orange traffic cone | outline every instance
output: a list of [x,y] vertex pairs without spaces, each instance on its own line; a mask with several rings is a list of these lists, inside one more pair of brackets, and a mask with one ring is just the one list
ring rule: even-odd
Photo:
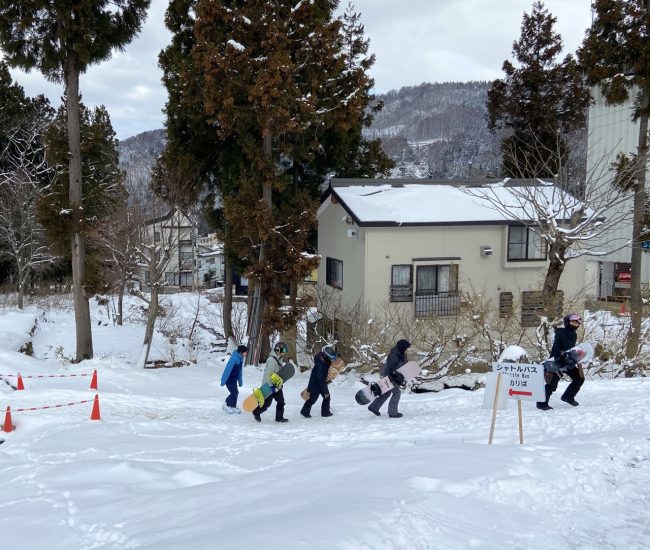
[[12,422],[10,408],[11,407],[7,406],[4,424],[3,427],[3,431],[8,433],[13,431],[13,427]]
[[24,390],[24,386],[22,378],[20,374],[18,374],[17,385],[16,390]]
[[97,383],[97,370],[94,370],[90,386],[90,389],[98,390]]
[[96,393],[94,400],[93,408],[92,411],[90,420],[100,420],[100,416],[99,399],[97,394]]

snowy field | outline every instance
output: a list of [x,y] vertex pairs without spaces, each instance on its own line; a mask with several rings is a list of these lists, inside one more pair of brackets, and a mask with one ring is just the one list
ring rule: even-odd
[[[402,419],[374,416],[352,398],[361,383],[341,376],[331,387],[333,418],[320,418],[318,402],[310,420],[300,417],[301,393],[309,374],[299,374],[286,384],[288,424],[275,423],[272,409],[257,424],[250,414],[228,416],[220,410],[227,391],[218,385],[226,356],[205,346],[197,365],[165,369],[137,369],[133,366],[144,331],[144,325],[100,326],[102,311],[93,308],[95,359],[74,366],[65,363],[75,350],[72,311],[1,311],[0,374],[14,385],[17,378],[5,375],[22,373],[26,391],[14,391],[0,380],[0,410],[4,411],[89,401],[78,405],[11,413],[16,430],[1,436],[0,545],[7,550],[149,549],[154,550],[306,549],[321,550],[520,549],[650,549],[650,381],[644,378],[587,381],[577,398],[581,406],[574,409],[558,400],[567,382],[563,382],[551,401],[554,411],[538,412],[532,403],[524,403],[524,445],[519,445],[516,405],[498,413],[493,446],[487,444],[492,411],[482,409],[483,393],[458,390],[402,396]],[[94,390],[89,389],[90,377],[25,378],[37,374],[90,374],[97,368],[101,421],[90,421]],[[15,350],[38,316],[40,320],[33,337],[35,358],[26,357]],[[246,367],[240,402],[261,379],[262,368]]]

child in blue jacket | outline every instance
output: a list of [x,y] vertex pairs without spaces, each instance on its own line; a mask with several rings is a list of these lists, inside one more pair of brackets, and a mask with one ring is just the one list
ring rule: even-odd
[[236,351],[232,355],[225,368],[221,378],[221,386],[225,385],[229,392],[222,410],[230,414],[238,414],[242,411],[236,406],[238,397],[238,386],[241,387],[243,383],[243,368],[248,349],[245,345],[239,345]]

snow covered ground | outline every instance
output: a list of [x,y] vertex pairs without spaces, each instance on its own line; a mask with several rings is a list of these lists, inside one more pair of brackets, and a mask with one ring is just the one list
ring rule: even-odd
[[[375,417],[352,398],[360,383],[352,378],[339,377],[331,389],[334,417],[321,419],[317,403],[310,420],[299,416],[300,392],[306,385],[308,373],[295,376],[286,386],[288,424],[274,423],[271,409],[258,425],[250,414],[228,416],[220,410],[227,392],[218,384],[226,356],[205,346],[197,365],[164,369],[136,369],[133,365],[144,330],[143,324],[100,325],[102,310],[93,308],[95,359],[76,365],[66,364],[75,349],[72,311],[0,312],[0,374],[98,374],[101,421],[90,421],[94,390],[89,389],[90,377],[24,378],[25,391],[14,391],[0,380],[0,411],[10,405],[16,430],[1,436],[0,545],[7,550],[153,549],[158,550],[300,549],[381,550],[462,549],[646,549],[650,547],[650,381],[643,378],[587,381],[578,397],[578,409],[559,402],[565,381],[551,400],[554,411],[538,412],[532,403],[524,403],[524,445],[519,445],[516,406],[498,413],[493,446],[487,444],[492,411],[482,409],[483,391],[449,390],[437,393],[403,395],[400,409],[404,418]],[[35,359],[14,351],[37,317],[40,321],[33,337]],[[246,367],[240,402],[261,379],[261,368]],[[19,412],[13,410],[89,401],[59,408]],[[2,376],[15,385],[16,377]]]

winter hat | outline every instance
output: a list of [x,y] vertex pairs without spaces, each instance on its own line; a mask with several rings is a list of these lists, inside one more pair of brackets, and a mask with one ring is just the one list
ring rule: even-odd
[[404,339],[400,339],[396,344],[397,349],[402,353],[406,352],[407,349],[411,346],[410,342]]
[[243,354],[247,352],[248,350],[247,346],[243,345],[239,345],[237,349],[237,351],[241,354]]
[[336,359],[337,355],[334,349],[330,346],[324,346],[322,349],[322,353],[329,359],[332,361]]

